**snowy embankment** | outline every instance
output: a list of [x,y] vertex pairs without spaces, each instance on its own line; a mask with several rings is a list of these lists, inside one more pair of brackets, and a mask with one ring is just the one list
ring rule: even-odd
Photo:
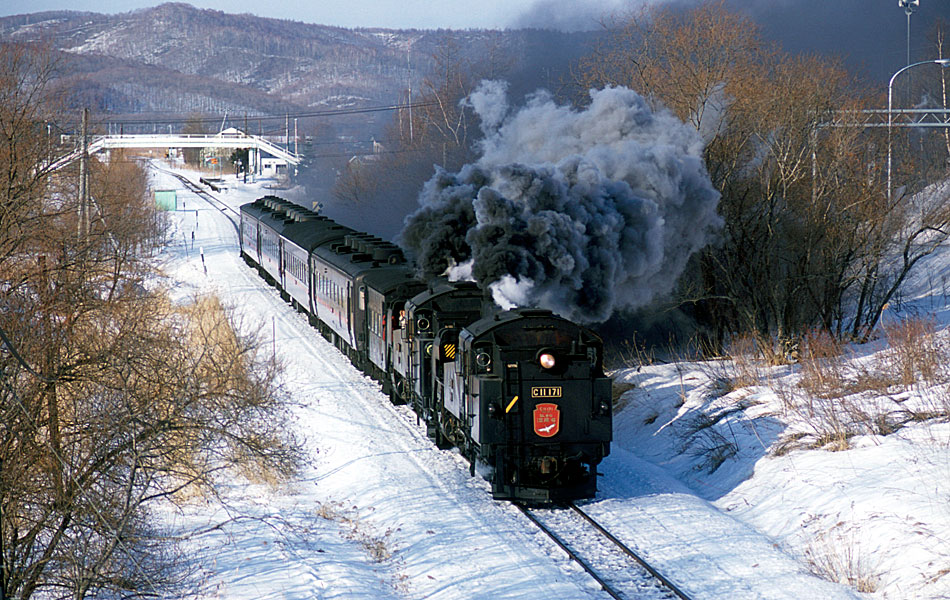
[[[605,594],[510,505],[492,501],[486,481],[468,476],[468,465],[455,453],[436,450],[408,408],[391,406],[376,384],[357,371],[239,259],[236,228],[218,211],[185,190],[174,178],[153,171],[153,187],[179,191],[179,210],[171,214],[176,232],[165,253],[166,269],[178,283],[182,297],[213,292],[235,308],[245,327],[259,331],[285,368],[284,384],[298,405],[295,429],[304,441],[309,458],[296,479],[275,490],[235,479],[224,505],[196,503],[181,511],[168,511],[169,523],[183,534],[193,533],[187,543],[201,578],[201,598],[606,598]],[[820,581],[790,556],[802,548],[791,533],[808,525],[802,511],[815,502],[834,507],[844,494],[816,479],[834,474],[807,464],[806,481],[820,485],[829,502],[814,494],[776,504],[776,498],[794,492],[781,477],[783,465],[801,466],[795,454],[773,460],[762,449],[722,467],[737,475],[719,484],[721,471],[705,477],[695,475],[704,458],[683,453],[674,431],[678,416],[706,395],[700,380],[686,382],[671,366],[624,375],[639,385],[623,399],[628,406],[618,413],[613,454],[605,461],[598,498],[585,507],[628,543],[643,552],[655,566],[696,598],[859,598],[847,587]],[[234,183],[217,197],[234,207],[269,192],[257,186]],[[658,413],[648,427],[641,413],[645,405]],[[764,474],[739,485],[757,463]]]
[[[866,392],[845,398],[796,400],[788,394],[800,392],[802,376],[800,365],[764,369],[760,375],[769,385],[722,390],[722,367],[686,362],[627,370],[618,377],[637,386],[622,398],[629,403],[614,422],[618,446],[629,449],[724,512],[768,536],[780,548],[816,572],[868,593],[868,597],[924,600],[950,597],[950,426],[945,419],[915,422],[906,415],[932,412],[938,402],[947,407],[947,385],[892,386],[888,397]],[[886,362],[887,347],[877,350],[857,349],[853,361],[866,366],[857,370],[858,378],[874,375],[869,366]],[[834,415],[823,411],[831,403],[841,410]],[[828,434],[840,428],[849,430],[841,438]],[[946,330],[937,335],[946,341]]]

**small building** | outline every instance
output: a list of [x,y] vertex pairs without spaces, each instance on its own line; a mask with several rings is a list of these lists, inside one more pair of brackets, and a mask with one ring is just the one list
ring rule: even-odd
[[267,156],[262,156],[260,166],[260,172],[262,176],[278,178],[287,177],[289,173],[288,170],[288,163],[283,159]]
[[173,211],[177,210],[177,194],[176,190],[154,190],[154,196],[156,205],[159,210],[168,211]]

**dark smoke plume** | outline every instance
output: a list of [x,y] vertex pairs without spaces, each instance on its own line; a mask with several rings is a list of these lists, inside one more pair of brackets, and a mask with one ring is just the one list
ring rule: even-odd
[[544,92],[533,95],[522,109],[510,114],[504,83],[486,82],[466,100],[480,116],[485,133],[479,160],[455,173],[440,171],[426,183],[420,196],[421,209],[408,217],[399,241],[417,260],[424,275],[474,279],[490,289],[500,306],[540,306],[580,322],[604,322],[616,308],[641,306],[671,291],[689,256],[705,245],[722,224],[715,210],[719,196],[711,184],[702,161],[702,143],[698,133],[667,112],[653,113],[638,94],[623,87],[591,92],[591,104],[582,111],[558,105]]

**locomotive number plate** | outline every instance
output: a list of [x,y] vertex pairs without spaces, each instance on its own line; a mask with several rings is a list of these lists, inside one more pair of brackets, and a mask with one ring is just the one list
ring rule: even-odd
[[562,395],[562,388],[559,386],[546,386],[542,387],[531,387],[531,398],[560,398]]

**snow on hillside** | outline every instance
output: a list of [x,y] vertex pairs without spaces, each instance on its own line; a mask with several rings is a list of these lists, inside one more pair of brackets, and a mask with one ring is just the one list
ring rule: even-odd
[[[166,270],[178,281],[181,297],[214,292],[235,307],[246,327],[257,328],[286,368],[285,383],[298,406],[294,428],[304,440],[310,459],[296,479],[274,490],[235,479],[225,506],[198,503],[166,514],[171,527],[190,537],[190,556],[201,575],[201,598],[607,598],[511,505],[492,501],[486,481],[468,476],[468,464],[454,452],[436,450],[408,408],[391,406],[376,384],[358,372],[239,259],[236,228],[219,212],[184,190],[172,177],[153,170],[153,187],[178,190],[180,209],[170,214],[176,233],[164,254]],[[754,367],[767,385],[732,388],[726,384],[726,365],[684,362],[627,369],[615,377],[634,386],[620,398],[611,456],[603,463],[598,497],[585,507],[696,598],[860,598],[854,587],[871,590],[874,598],[940,598],[950,596],[950,424],[935,422],[910,423],[890,435],[866,433],[849,436],[846,450],[809,449],[809,420],[802,417],[799,366]],[[218,197],[235,207],[266,193],[260,186],[234,183]],[[922,404],[937,397],[939,385],[903,391],[898,404]],[[874,349],[859,349],[856,360],[871,364],[887,350],[879,343]],[[840,586],[809,574],[809,564],[827,573],[837,570]]]

